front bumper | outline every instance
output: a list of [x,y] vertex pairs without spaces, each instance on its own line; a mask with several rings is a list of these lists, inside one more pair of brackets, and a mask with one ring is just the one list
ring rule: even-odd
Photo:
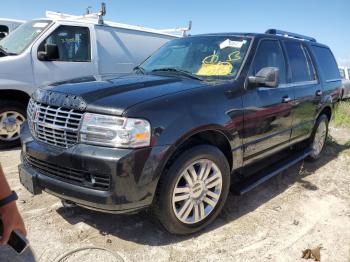
[[[31,193],[39,193],[43,190],[62,199],[71,201],[81,206],[100,211],[116,213],[123,213],[132,212],[147,207],[152,203],[154,194],[159,176],[162,169],[162,160],[165,154],[168,150],[170,146],[160,146],[134,150],[128,149],[121,149],[101,147],[82,144],[78,144],[67,149],[54,147],[40,142],[32,138],[27,124],[24,124],[21,131],[22,151],[22,163],[19,168],[22,184],[28,189],[28,179],[34,181],[34,191]],[[75,180],[70,180],[68,176],[62,178],[61,174],[63,170],[74,170],[74,174],[89,174],[93,177],[98,174],[105,174],[110,178],[108,188],[100,189],[93,188],[92,184],[85,181],[79,183]],[[39,168],[27,159],[35,159],[41,163],[45,163],[49,168],[54,167],[55,173],[50,169]]]

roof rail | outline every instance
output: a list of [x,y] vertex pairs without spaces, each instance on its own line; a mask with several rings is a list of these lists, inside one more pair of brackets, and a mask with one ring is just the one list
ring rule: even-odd
[[317,42],[315,38],[310,37],[299,34],[294,33],[281,30],[273,29],[269,29],[264,33],[267,34],[278,35],[286,37],[299,39],[301,40],[305,40],[313,42]]

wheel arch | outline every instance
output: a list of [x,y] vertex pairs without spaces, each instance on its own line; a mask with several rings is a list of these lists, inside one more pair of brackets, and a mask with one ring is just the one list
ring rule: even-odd
[[183,151],[194,146],[206,144],[216,146],[225,156],[228,161],[230,168],[230,172],[235,166],[234,161],[234,156],[232,153],[232,147],[229,139],[222,129],[217,128],[213,128],[209,129],[208,128],[204,129],[198,129],[194,131],[189,134],[185,135],[176,141],[165,158],[164,164],[160,167],[158,172],[156,185],[155,192],[157,192],[162,175],[169,169],[171,165]]
[[5,90],[0,90],[0,97],[4,100],[9,100],[18,101],[25,104],[25,106],[27,106],[30,96],[25,92],[20,90],[4,89]]
[[315,121],[317,121],[317,120],[320,116],[324,114],[325,115],[327,116],[329,122],[331,120],[333,113],[333,111],[330,105],[327,105],[321,109]]

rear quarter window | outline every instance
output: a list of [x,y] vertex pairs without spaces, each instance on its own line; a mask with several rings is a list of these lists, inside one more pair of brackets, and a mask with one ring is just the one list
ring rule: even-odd
[[329,48],[317,46],[311,46],[311,49],[314,55],[315,56],[320,69],[323,75],[325,80],[339,80],[340,78],[340,73],[335,59],[332,53]]

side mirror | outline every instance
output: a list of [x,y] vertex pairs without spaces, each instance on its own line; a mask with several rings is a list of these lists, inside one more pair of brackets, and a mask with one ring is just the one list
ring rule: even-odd
[[53,44],[45,44],[45,51],[39,51],[37,55],[38,59],[41,61],[51,61],[59,59],[59,50],[57,45]]
[[279,85],[279,69],[274,67],[264,67],[266,68],[262,68],[255,76],[250,76],[248,79],[249,84],[254,86],[261,85],[263,86],[275,88],[276,87]]

